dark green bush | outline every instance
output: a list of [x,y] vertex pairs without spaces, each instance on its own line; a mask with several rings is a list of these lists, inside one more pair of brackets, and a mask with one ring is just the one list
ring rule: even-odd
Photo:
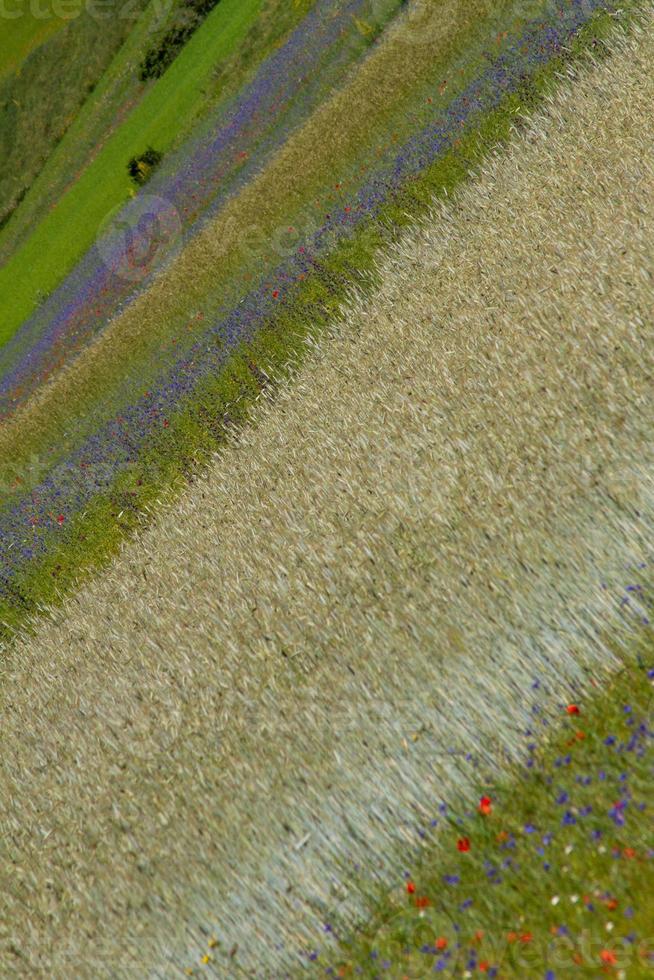
[[140,67],[139,76],[142,81],[161,77],[180,52],[189,39],[220,0],[184,0],[184,4],[179,13],[179,22],[165,33],[157,44],[148,51]]
[[156,47],[151,48],[147,53],[140,67],[139,77],[143,81],[153,78],[160,78],[177,56],[196,28],[189,24],[184,26],[171,28],[162,38]]
[[128,164],[128,172],[130,176],[137,184],[142,185],[147,182],[151,175],[153,170],[157,167],[163,158],[163,154],[149,146],[140,156],[131,158]]

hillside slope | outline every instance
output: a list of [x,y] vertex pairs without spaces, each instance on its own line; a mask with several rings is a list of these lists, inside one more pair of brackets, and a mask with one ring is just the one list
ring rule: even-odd
[[516,747],[530,713],[521,696],[534,674],[550,674],[552,707],[572,681],[581,693],[616,669],[615,642],[629,642],[638,609],[619,605],[625,564],[651,559],[650,527],[654,516],[651,291],[654,274],[654,169],[652,160],[654,19],[649,12],[644,28],[600,65],[588,66],[455,202],[402,241],[381,268],[383,286],[370,302],[355,305],[294,381],[193,488],[101,576],[9,655],[2,668],[3,754],[0,788],[7,834],[1,921],[13,924],[3,939],[1,969],[36,976],[104,976],[179,970],[196,962],[213,930],[223,944],[202,967],[220,977],[238,968],[269,978],[300,967],[301,946],[313,944],[325,921],[350,921],[366,908],[352,870],[363,861],[387,882],[401,870],[403,849],[449,788],[466,782],[445,749],[476,745],[493,766]]

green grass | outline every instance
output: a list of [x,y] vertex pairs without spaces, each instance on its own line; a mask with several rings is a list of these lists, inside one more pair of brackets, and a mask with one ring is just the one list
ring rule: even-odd
[[[93,90],[133,26],[133,20],[118,16],[116,3],[108,18],[100,21],[84,9],[67,22],[53,15],[36,19],[29,13],[7,24],[11,43],[14,29],[22,36],[31,30],[33,46],[9,44],[19,60],[3,76],[0,71],[0,226],[5,225],[27,193],[57,144],[62,140],[80,108]],[[143,0],[136,0],[131,9],[135,17]]]
[[[0,233],[0,263],[5,263],[20,249],[27,239],[92,162],[109,136],[120,127],[128,114],[134,110],[149,87],[138,80],[138,67],[153,38],[167,28],[175,19],[176,3],[166,14],[159,0],[152,0],[134,26],[121,49],[47,161],[26,198]],[[258,17],[239,46],[218,64],[206,79],[193,113],[178,121],[174,147],[187,137],[195,122],[240,87],[256,66],[297,23],[312,5],[315,0],[299,0],[290,5],[278,0],[266,0]]]
[[[654,965],[654,825],[652,804],[654,785],[654,659],[650,644],[636,663],[628,663],[607,689],[576,705],[580,715],[569,715],[563,706],[554,736],[545,741],[539,715],[534,715],[533,734],[525,736],[525,755],[513,777],[480,774],[471,763],[480,801],[476,811],[463,799],[449,805],[407,879],[380,900],[377,914],[351,945],[324,952],[315,975],[323,975],[326,963],[337,964],[336,976],[378,977],[384,960],[393,964],[381,974],[391,980],[426,977],[445,953],[443,976],[463,976],[466,969],[505,978],[544,977],[549,969],[553,978],[596,976],[624,969],[628,978],[650,976]],[[539,710],[547,678],[542,678],[539,690],[525,691],[525,700]],[[468,840],[469,850],[459,852],[459,843]],[[614,805],[623,799],[627,806],[616,810]]]
[[90,164],[109,135],[121,125],[126,115],[137,105],[145,90],[138,78],[138,65],[153,37],[174,15],[175,7],[166,15],[159,0],[151,0],[129,32],[124,43],[72,121],[60,143],[55,147],[21,205],[0,232],[0,261],[3,265],[23,244]]
[[36,19],[27,10],[27,4],[18,2],[14,4],[7,4],[6,8],[12,16],[2,18],[2,42],[0,46],[0,80],[6,75],[17,70],[28,55],[54,33],[65,25],[64,21],[52,15]]
[[[290,360],[303,357],[306,334],[323,331],[341,309],[353,283],[366,293],[378,285],[376,263],[380,253],[411,223],[418,219],[435,200],[450,197],[497,146],[508,140],[519,116],[531,112],[555,89],[566,59],[560,58],[546,65],[520,92],[507,96],[498,109],[478,120],[477,130],[466,135],[395,200],[388,203],[377,219],[362,226],[351,240],[342,243],[304,283],[297,285],[274,318],[265,323],[254,343],[236,352],[220,375],[210,380],[192,403],[171,414],[169,426],[127,474],[119,477],[110,490],[94,499],[84,512],[69,521],[43,561],[36,561],[12,583],[13,597],[0,603],[0,621],[4,624],[1,635],[8,642],[43,605],[56,604],[90,572],[101,568],[117,551],[125,536],[139,527],[162,498],[175,498],[187,483],[189,476],[201,469],[225,439],[221,420],[227,416],[233,426],[245,423],[260,389],[250,365],[264,366],[271,375],[284,377]],[[602,42],[616,29],[616,19],[600,13],[582,29],[571,48],[570,58],[577,58],[590,49],[602,51]],[[618,23],[626,27],[639,5],[626,6]],[[17,459],[21,451],[20,443],[15,448]]]
[[241,43],[259,15],[263,0],[223,0],[190,40],[164,76],[147,89],[142,99],[79,178],[0,272],[0,344],[5,342],[32,311],[41,297],[50,293],[94,241],[100,226],[108,214],[129,198],[132,188],[126,169],[128,160],[150,144],[166,153],[178,137],[180,121],[194,115],[197,105],[203,101],[203,88],[214,67]]

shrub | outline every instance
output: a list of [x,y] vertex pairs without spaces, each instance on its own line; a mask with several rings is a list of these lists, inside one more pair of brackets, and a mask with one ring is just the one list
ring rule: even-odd
[[171,28],[162,38],[158,45],[148,51],[140,67],[139,76],[142,82],[148,79],[161,77],[177,56],[198,25],[188,25]]
[[128,172],[130,176],[137,184],[141,185],[147,182],[151,175],[153,170],[157,167],[163,158],[163,154],[151,147],[148,147],[145,152],[139,156],[131,158],[128,164]]
[[168,30],[157,44],[147,52],[140,68],[139,76],[142,81],[161,77],[179,53],[189,39],[220,0],[185,0],[182,15],[184,23],[179,23]]

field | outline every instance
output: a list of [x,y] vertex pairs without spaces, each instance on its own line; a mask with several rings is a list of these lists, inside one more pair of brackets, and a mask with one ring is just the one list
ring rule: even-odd
[[[356,204],[361,175],[339,170],[340,186],[311,201],[321,175],[335,172],[338,147],[324,141],[314,150],[319,119],[338,126],[348,100],[361,103],[396,59],[398,71],[403,64],[406,26],[401,23],[385,44],[379,44],[348,86],[346,98],[337,94],[289,139],[282,150],[208,221],[161,275],[153,279],[64,369],[66,335],[54,334],[56,360],[41,377],[49,381],[1,429],[2,456],[9,460],[14,479],[7,480],[4,561],[14,583],[3,616],[9,622],[57,594],[82,567],[100,560],[152,501],[216,443],[214,420],[241,410],[233,407],[260,387],[248,365],[288,359],[304,326],[336,306],[349,282],[360,282],[377,245],[384,244],[386,222],[402,223],[404,213],[421,209],[431,193],[451,189],[511,125],[517,111],[528,111],[561,59],[554,58],[527,83],[522,79],[531,49],[514,43],[512,73],[523,89],[507,95],[497,107],[475,117],[468,133],[460,129],[476,105],[466,93],[443,107],[444,120],[456,145],[445,139],[421,177],[406,181],[382,209],[370,196],[377,172],[364,155],[364,203]],[[395,158],[395,125],[401,115],[407,128],[416,124],[399,102],[385,131],[390,162]],[[290,214],[307,246],[276,244]],[[88,305],[71,324],[75,344],[96,310]],[[496,87],[492,66],[474,100],[492,99]],[[583,43],[592,43],[614,20],[600,17]],[[32,527],[28,568],[19,570],[14,563],[23,561],[26,524]],[[300,163],[309,153],[326,168],[304,174]],[[341,204],[335,220],[324,225],[324,210]],[[31,372],[39,347],[33,342],[25,362]],[[427,94],[419,112],[432,112],[434,97]],[[255,227],[251,244],[234,230]],[[460,29],[460,43],[471,42],[467,21]],[[373,130],[362,146],[376,155]],[[427,55],[414,71],[434,70]],[[464,70],[474,76],[476,62],[465,59]],[[300,171],[297,187],[283,175]],[[339,134],[346,141],[352,129],[340,125]],[[53,513],[65,516],[65,527],[54,521]],[[242,355],[237,348],[245,340],[249,343]],[[432,91],[443,87],[441,82],[431,81]],[[36,559],[48,551],[45,566]],[[116,422],[124,433],[115,440]],[[21,396],[18,384],[9,395]],[[488,24],[478,43],[488,36]]]
[[[461,816],[486,792],[507,836],[528,822],[545,833],[555,820],[545,778],[571,736],[581,769],[567,769],[558,792],[575,793],[568,781],[604,766],[613,781],[624,768],[634,785],[625,835],[615,832],[628,867],[619,883],[606,856],[582,853],[582,828],[570,822],[553,845],[561,861],[572,843],[568,884],[560,868],[552,893],[526,860],[520,881],[526,922],[520,924],[515,891],[498,888],[502,903],[480,902],[479,916],[439,905],[438,935],[454,946],[453,921],[471,935],[502,933],[537,936],[535,966],[506,957],[500,976],[544,976],[546,930],[562,923],[550,899],[598,890],[632,903],[639,939],[651,918],[651,815],[634,813],[648,792],[649,762],[613,763],[605,737],[625,741],[623,703],[631,690],[634,717],[648,721],[652,648],[649,630],[652,505],[651,295],[654,174],[651,158],[654,36],[651,10],[627,40],[611,40],[611,56],[584,64],[448,204],[440,204],[377,260],[374,293],[357,297],[317,337],[309,327],[298,367],[261,391],[249,425],[230,436],[210,465],[114,562],[6,652],[2,667],[3,735],[10,750],[3,758],[0,797],[11,802],[2,921],[13,923],[0,954],[3,971],[33,976],[235,975],[271,977],[369,969],[371,953],[392,958],[381,976],[423,976],[414,918],[406,925],[406,880],[433,903],[442,861],[452,877],[467,853],[449,862],[454,831],[478,846],[477,831],[449,824],[437,807],[452,800]],[[515,772],[536,714],[554,731],[542,754],[544,779],[529,798]],[[579,971],[619,970],[617,944],[606,944]],[[365,936],[337,946],[363,917],[379,916]],[[614,806],[594,787],[570,805]],[[459,894],[476,884],[480,866],[469,862]],[[522,804],[509,819],[502,816],[517,784]]]
[[[130,188],[126,162],[152,144],[163,152],[168,150],[176,135],[179,120],[192,116],[211,68],[228,54],[242,40],[260,12],[261,0],[223,0],[188,44],[168,72],[148,91],[67,193],[58,200],[54,211],[42,220],[37,229],[25,242],[21,250],[8,261],[0,273],[0,315],[3,325],[0,341],[8,339],[19,325],[34,309],[39,296],[48,294],[94,241],[101,224],[108,214],[129,197]],[[31,275],[19,277],[20,288],[16,288],[16,271],[28,267]]]
[[[654,946],[651,935],[654,857],[649,799],[651,789],[653,664],[651,644],[643,651],[649,664],[627,666],[599,697],[566,706],[554,736],[544,737],[539,711],[542,682],[536,678],[524,696],[530,700],[535,721],[524,733],[524,755],[516,774],[500,780],[495,773],[476,776],[484,790],[473,810],[468,799],[441,805],[423,835],[438,839],[416,856],[417,878],[406,870],[403,882],[383,902],[364,939],[343,944],[336,975],[376,976],[382,963],[388,976],[425,977],[430,968],[447,976],[485,973],[490,977],[542,976],[549,980],[570,976],[649,977],[654,967]],[[333,942],[325,949],[310,952],[313,962],[337,960]]]
[[0,70],[0,228],[4,228],[18,209],[18,205],[27,195],[55,149],[64,139],[80,108],[85,104],[130,31],[143,3],[137,0],[129,5],[130,17],[120,16],[125,6],[111,1],[100,20],[84,9],[69,5],[66,20],[45,5],[28,9],[27,3],[10,8],[21,16],[3,20],[3,41]]

